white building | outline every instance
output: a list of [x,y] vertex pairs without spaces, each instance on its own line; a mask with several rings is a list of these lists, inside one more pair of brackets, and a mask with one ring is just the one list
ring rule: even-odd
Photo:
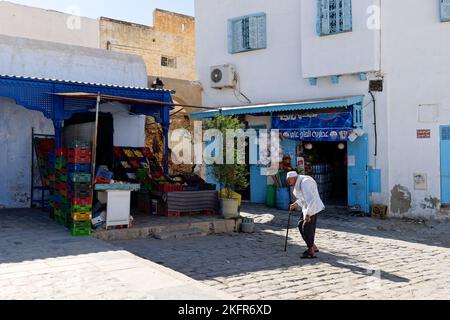
[[[283,110],[321,109],[328,100],[329,106],[362,95],[362,127],[368,138],[367,147],[362,136],[354,142],[346,142],[346,156],[348,194],[347,205],[358,205],[368,212],[368,203],[387,205],[392,216],[446,217],[445,205],[450,204],[450,93],[447,87],[450,82],[450,21],[450,0],[397,0],[393,1],[371,0],[245,0],[196,0],[197,46],[197,62],[199,78],[204,88],[204,104],[210,106],[259,105],[253,109],[257,116],[247,114],[246,118],[250,126],[263,125],[268,128],[272,126],[271,116],[277,116],[277,108],[266,104],[291,102],[290,108],[277,107]],[[211,66],[234,64],[238,81],[233,88],[215,89],[211,79]],[[264,189],[255,185],[265,179],[252,176],[252,198],[261,203],[264,197],[258,196]],[[369,84],[380,85],[370,80],[382,80],[382,91],[374,91],[375,109],[369,90]],[[334,154],[329,147],[319,147],[313,141],[313,148],[319,148],[323,153]],[[374,122],[374,108],[376,113],[376,136]]]
[[[0,35],[0,75],[43,78],[90,83],[100,83],[118,86],[147,87],[147,74],[145,64],[141,57],[132,55],[112,52],[104,50],[22,38],[5,36]],[[2,150],[0,154],[0,207],[29,207],[30,201],[31,175],[31,138],[32,128],[39,134],[54,134],[54,127],[52,121],[44,116],[41,112],[26,109],[18,102],[1,95],[4,89],[0,84],[0,146]],[[114,145],[143,147],[145,143],[145,116],[129,116],[125,106],[116,106],[102,105],[101,112],[109,112],[114,111]]]

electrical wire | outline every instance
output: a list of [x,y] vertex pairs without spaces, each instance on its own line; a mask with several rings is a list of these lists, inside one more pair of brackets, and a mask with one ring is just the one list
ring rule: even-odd
[[[235,85],[233,89],[233,92],[237,100],[242,103],[247,103],[251,104],[253,102],[244,94],[243,94],[241,90],[239,77],[237,73],[238,72],[235,72],[233,81]],[[237,93],[240,93],[238,94],[246,99],[246,101],[242,101],[238,96]]]
[[369,91],[370,95],[372,96],[373,108],[374,117],[374,121],[373,126],[374,124],[375,143],[375,149],[374,156],[377,157],[378,149],[378,138],[377,125],[376,106],[376,100],[374,95],[372,91]]

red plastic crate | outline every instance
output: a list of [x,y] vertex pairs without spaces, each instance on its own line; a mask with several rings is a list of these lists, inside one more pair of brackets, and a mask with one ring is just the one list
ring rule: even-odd
[[173,192],[178,192],[183,191],[183,186],[173,185],[168,184],[164,184],[162,185],[158,185],[158,191],[166,193]]
[[77,148],[69,149],[68,152],[68,156],[90,156],[92,155],[92,151],[91,148],[85,148],[79,147]]
[[71,204],[74,205],[91,205],[93,201],[93,198],[91,197],[79,197],[75,198],[71,198]]
[[68,153],[68,150],[65,148],[57,148],[55,151],[55,156],[58,157],[67,157]]
[[87,164],[91,163],[91,156],[70,156],[69,154],[69,163],[72,164]]
[[97,176],[95,179],[95,184],[110,184],[111,182],[111,180],[109,179],[107,179],[103,177]]
[[122,148],[118,147],[114,147],[113,150],[114,157],[119,158],[123,158],[124,156],[124,152],[123,154]]

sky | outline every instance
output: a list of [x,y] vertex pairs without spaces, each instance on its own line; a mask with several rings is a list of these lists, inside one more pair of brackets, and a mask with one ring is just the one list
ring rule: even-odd
[[97,18],[101,16],[148,25],[152,25],[152,11],[156,8],[172,11],[193,16],[194,14],[194,0],[9,0],[7,1],[41,8],[48,9],[71,13],[78,8],[81,16],[93,18]]

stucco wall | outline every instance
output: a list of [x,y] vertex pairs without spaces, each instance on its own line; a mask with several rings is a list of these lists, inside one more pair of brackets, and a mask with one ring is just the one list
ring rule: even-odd
[[[390,203],[399,215],[409,214],[429,216],[438,214],[436,200],[441,200],[440,175],[440,147],[439,126],[450,125],[450,92],[448,88],[450,81],[450,66],[448,57],[450,56],[450,23],[439,22],[439,1],[404,0],[382,1],[383,22],[382,46],[383,58],[383,70],[386,75],[389,94],[390,184],[389,188],[393,196]],[[419,108],[420,104],[437,104],[438,115],[434,122],[424,122],[419,120]],[[416,173],[427,174],[428,190],[414,190],[414,180],[412,176]],[[417,129],[431,129],[431,139],[417,139]],[[414,23],[404,23],[400,21],[414,21]],[[406,5],[408,10],[403,10]]]
[[[366,10],[371,6],[379,4],[379,0],[362,0],[352,1],[352,9],[353,25],[352,32],[347,32],[338,34],[319,37],[316,30],[317,12],[317,0],[304,0],[300,2],[300,8],[296,13],[300,17],[301,43],[302,75],[306,78],[310,78],[333,75],[337,75],[371,71],[378,71],[380,59],[379,52],[380,31],[376,29],[369,29],[367,25],[369,19],[369,15]],[[286,34],[285,37],[292,37],[292,35]],[[338,59],[339,63],[335,63]]]
[[29,205],[31,193],[31,131],[34,126],[36,133],[47,134],[54,134],[52,122],[44,117],[40,112],[32,111],[16,105],[13,101],[0,97],[0,145],[2,150],[0,154],[0,206],[11,207],[25,207]]
[[[196,80],[195,55],[195,27],[194,18],[165,11],[156,10],[154,13],[154,27],[131,23],[102,17],[100,20],[100,47],[108,50],[137,54],[142,56],[147,66],[148,74],[154,76],[186,80]],[[165,67],[161,66],[161,56],[175,57],[177,61],[176,68]]]
[[137,56],[77,46],[72,46],[43,41],[5,36],[0,35],[0,73],[10,75],[38,77],[69,80],[112,84],[117,85],[147,87],[147,78],[145,65],[141,58]]
[[[121,53],[108,52],[104,50],[87,48],[13,37],[0,36],[0,74],[6,74],[68,80],[103,83],[117,85],[147,87],[147,77],[145,65],[140,57]],[[24,207],[29,206],[31,162],[31,128],[35,127],[38,133],[53,133],[53,124],[40,113],[30,111],[0,97],[0,146],[4,152],[0,152],[0,204],[9,207]],[[130,116],[124,106],[104,107],[113,113],[115,129],[114,138],[114,143],[118,145],[143,146],[145,136],[144,129],[145,121],[143,117]]]
[[[215,90],[210,87],[210,66],[230,63],[235,65],[240,79],[241,91],[254,103],[261,103],[299,101],[311,99],[357,95],[364,95],[364,129],[369,135],[369,166],[382,170],[382,193],[372,194],[372,202],[388,204],[390,195],[388,169],[388,135],[387,90],[381,93],[376,93],[378,126],[378,157],[374,156],[374,143],[373,110],[368,92],[368,81],[361,81],[356,73],[366,71],[366,67],[360,70],[355,67],[349,66],[345,72],[355,72],[355,74],[343,75],[337,84],[332,84],[330,77],[319,78],[316,86],[311,86],[303,74],[302,43],[301,1],[286,0],[281,3],[268,0],[250,0],[243,2],[235,0],[210,1],[205,0],[196,0],[197,60],[199,78],[204,88],[203,100],[205,105],[220,106],[229,106],[246,104],[242,96],[238,100],[232,89]],[[229,55],[227,47],[227,19],[257,12],[265,12],[267,16],[267,49]],[[329,64],[328,58],[321,62],[319,58],[316,64]],[[375,73],[368,73],[369,80],[376,78]],[[315,17],[316,8],[310,14]],[[312,29],[315,31],[315,19]],[[340,65],[340,59],[336,64]]]
[[[275,2],[268,0],[250,0],[243,3],[236,0],[211,1],[205,0],[196,0],[198,67],[200,80],[205,88],[204,95],[205,104],[220,105],[232,105],[241,104],[235,97],[232,90],[215,90],[210,88],[209,67],[216,64],[232,63],[236,65],[241,81],[241,90],[255,103],[299,100],[357,94],[366,95],[364,106],[365,131],[369,133],[369,165],[382,170],[382,192],[373,194],[370,201],[388,205],[392,216],[401,216],[435,218],[449,217],[447,213],[440,210],[441,189],[439,128],[443,125],[450,125],[450,93],[447,86],[450,81],[450,66],[448,59],[450,52],[450,23],[441,23],[439,17],[439,1],[406,0],[386,1],[353,1],[354,32],[327,37],[318,37],[315,32],[316,8],[312,0]],[[231,55],[227,53],[227,19],[256,12],[267,12],[268,49]],[[384,77],[384,92],[375,94],[377,102],[378,156],[374,156],[373,108],[368,92],[368,82],[358,80],[356,75],[344,75],[338,85],[331,85],[329,77],[319,78],[317,86],[309,86],[306,77],[370,71],[382,70],[378,75]],[[368,17],[366,10],[371,3],[381,4],[381,33],[365,27]],[[438,115],[432,122],[419,120],[419,105],[437,104]],[[427,175],[427,190],[415,190],[414,177],[418,173]],[[417,139],[417,129],[431,129],[431,139]],[[370,72],[369,79],[376,78],[376,73]],[[428,111],[424,116],[430,116],[432,112]]]
[[46,10],[17,4],[5,1],[0,1],[0,34],[54,42],[72,45],[76,45],[94,48],[99,48],[99,24],[98,20],[84,17],[73,17],[72,15],[51,10]]

